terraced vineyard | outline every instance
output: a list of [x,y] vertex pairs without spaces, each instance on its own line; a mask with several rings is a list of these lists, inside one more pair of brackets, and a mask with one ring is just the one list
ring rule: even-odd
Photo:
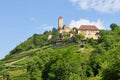
[[[69,37],[65,38],[58,46],[55,42],[58,38],[58,32],[56,31],[51,32],[47,32],[42,35],[35,34],[26,41],[15,47],[4,59],[0,60],[0,79],[4,78],[8,80],[119,80],[120,78],[120,32],[120,28],[119,26],[115,24],[111,24],[111,30],[101,30],[100,33],[101,37],[97,40],[91,39],[86,39],[84,44],[82,44],[82,39],[81,41],[80,36],[74,37],[73,39],[67,38]],[[52,33],[55,35],[53,39],[49,40],[48,41],[47,36]]]

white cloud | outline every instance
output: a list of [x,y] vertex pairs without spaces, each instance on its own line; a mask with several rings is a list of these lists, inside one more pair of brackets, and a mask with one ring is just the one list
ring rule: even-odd
[[79,8],[85,10],[89,9],[93,9],[100,12],[108,13],[120,11],[120,0],[68,0],[75,5],[79,6]]
[[54,26],[52,26],[47,24],[43,24],[38,27],[36,28],[44,31],[49,31],[53,29]]
[[73,20],[71,21],[69,26],[72,28],[75,27],[79,28],[81,25],[94,25],[98,27],[100,29],[104,29],[104,27],[103,22],[99,19],[96,21],[90,21],[86,19],[81,19],[77,21]]
[[37,19],[35,17],[31,17],[30,20],[30,21],[35,22],[37,22]]

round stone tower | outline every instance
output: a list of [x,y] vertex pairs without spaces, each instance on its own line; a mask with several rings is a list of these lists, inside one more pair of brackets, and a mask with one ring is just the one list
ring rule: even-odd
[[61,29],[63,28],[63,19],[61,15],[58,19],[58,28]]

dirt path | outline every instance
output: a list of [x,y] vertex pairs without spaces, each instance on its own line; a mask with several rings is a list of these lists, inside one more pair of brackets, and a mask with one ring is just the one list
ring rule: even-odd
[[5,63],[5,66],[10,66],[15,63],[23,60],[27,58],[29,58],[29,56],[25,56],[27,57],[24,57],[18,60],[11,62]]

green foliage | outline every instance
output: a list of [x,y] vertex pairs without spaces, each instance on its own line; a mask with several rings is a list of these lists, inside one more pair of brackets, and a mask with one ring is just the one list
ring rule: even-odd
[[3,62],[1,60],[0,62],[0,75],[2,75],[2,74],[5,70],[5,66]]
[[94,72],[95,77],[97,75],[99,75],[100,76],[102,80],[119,80],[120,78],[120,65],[119,67],[120,56],[119,51],[120,53],[119,47],[120,47],[119,43],[120,45],[120,37],[119,39],[118,35],[119,37],[120,27],[116,26],[116,24],[111,24],[111,26],[109,26],[113,29],[110,31],[111,30],[104,31],[106,30],[101,30],[100,33],[101,37],[98,41],[97,44],[95,43],[96,44],[95,49],[93,52],[93,54],[91,56],[90,60],[90,64]]
[[[110,26],[111,30],[100,30],[100,37],[98,40],[90,39],[84,40],[84,36],[81,34],[76,34],[75,35],[76,29],[71,32],[71,33],[75,34],[71,39],[69,38],[69,34],[65,33],[63,34],[59,34],[58,30],[54,28],[51,32],[47,31],[46,31],[42,34],[35,34],[26,41],[17,46],[16,48],[11,51],[9,55],[5,56],[7,57],[1,61],[0,62],[0,75],[4,75],[5,77],[12,78],[12,80],[19,80],[20,76],[22,80],[119,80],[120,78],[120,31],[120,27],[116,24],[111,24]],[[63,44],[59,47],[55,46],[54,43],[57,40],[62,38],[64,38]],[[85,47],[79,47],[81,40],[85,41]],[[10,66],[5,66],[4,63],[15,62],[13,61],[18,61],[16,62]],[[52,33],[52,39],[48,40],[48,36],[51,35]],[[16,73],[19,71],[19,72],[18,76]]]
[[[92,76],[92,70],[88,64],[85,60],[81,61],[82,56],[81,58],[77,52],[76,54],[76,49],[78,48],[73,47],[70,47],[66,48],[62,48],[54,50],[50,48],[47,49],[38,53],[39,54],[35,57],[34,58],[35,60],[34,61],[29,63],[28,66],[27,70],[28,70],[29,75],[31,76],[31,80],[32,80],[33,76],[34,78],[36,80],[40,80],[36,78],[38,78],[38,77],[44,80],[65,80],[80,79],[78,80],[86,79],[86,76]],[[36,76],[35,78],[34,76],[35,74]],[[39,72],[39,76],[38,74]]]
[[56,33],[53,31],[54,32],[50,32],[46,31],[46,33],[45,31],[43,35],[41,34],[35,34],[31,37],[27,39],[27,40],[23,42],[19,45],[15,47],[11,52],[10,50],[10,54],[14,54],[19,53],[24,51],[28,51],[28,50],[40,47],[47,45],[51,43],[51,41],[48,41],[48,36],[53,33]]
[[108,68],[104,70],[102,76],[103,74],[103,80],[119,80],[120,78],[120,62],[118,62],[120,61],[116,62],[112,65],[108,67]]
[[112,31],[119,29],[119,26],[117,24],[113,23],[110,25],[111,30],[114,30]]

